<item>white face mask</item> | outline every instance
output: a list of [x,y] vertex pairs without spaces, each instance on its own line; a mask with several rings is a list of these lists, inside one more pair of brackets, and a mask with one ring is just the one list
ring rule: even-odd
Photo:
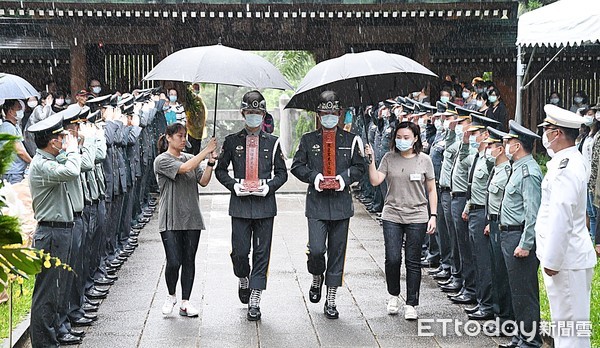
[[419,118],[418,121],[418,126],[422,128],[424,128],[426,125],[425,120],[421,118]]
[[440,131],[441,130],[445,127],[444,126],[441,121],[440,119],[436,119],[434,122],[434,127],[435,125],[436,130]]
[[549,141],[548,137],[547,132],[544,132],[542,136],[542,143],[544,147],[545,147],[547,151],[549,156],[552,157],[554,156],[554,151],[550,148],[552,144],[558,137],[556,137],[551,141]]
[[446,130],[448,130],[450,125],[450,120],[446,119],[447,120],[444,120],[443,124],[443,128]]
[[250,128],[254,128],[258,127],[262,124],[263,116],[260,114],[249,114],[245,115],[245,121],[246,125]]
[[476,103],[477,107],[480,108],[483,106],[483,100],[477,100]]
[[463,99],[467,99],[470,95],[470,93],[468,92],[462,92],[462,95]]
[[62,106],[64,103],[64,99],[56,99],[55,104],[58,106]]
[[593,124],[594,120],[594,116],[588,115],[587,115],[583,117],[584,121],[583,123],[587,126],[591,126]]
[[17,121],[20,121],[24,116],[24,110],[19,110],[17,111],[16,112],[16,117]]
[[512,160],[513,156],[514,155],[510,153],[511,144],[507,144],[505,148],[505,155],[509,158],[507,159]]
[[35,108],[38,104],[37,101],[28,101],[27,104],[31,109]]
[[455,132],[457,137],[462,137],[463,133],[463,126],[461,125],[457,125],[455,128]]

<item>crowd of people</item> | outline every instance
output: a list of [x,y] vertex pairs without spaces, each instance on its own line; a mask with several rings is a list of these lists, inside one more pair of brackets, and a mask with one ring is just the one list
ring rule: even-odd
[[[364,108],[345,109],[335,91],[324,91],[314,103],[319,129],[302,135],[289,172],[307,185],[305,212],[308,228],[307,267],[312,279],[308,295],[310,302],[319,303],[326,286],[323,314],[331,320],[339,317],[336,301],[337,288],[342,286],[350,217],[354,215],[353,193],[380,222],[384,235],[386,284],[389,297],[386,308],[388,315],[401,313],[401,263],[404,256],[407,274],[404,319],[417,320],[423,266],[454,304],[473,305],[464,309],[471,320],[497,320],[485,330],[515,333],[507,347],[541,347],[538,269],[541,263],[553,320],[589,321],[591,275],[600,249],[600,236],[595,218],[599,201],[598,178],[600,105],[589,108],[576,98],[577,114],[549,103],[545,108],[545,121],[536,132],[511,121],[498,87],[477,77],[469,84],[459,84],[451,78],[445,82],[435,103],[421,90]],[[210,182],[213,170],[218,181],[231,192],[229,210],[231,216],[233,273],[238,279],[238,299],[248,307],[247,320],[261,320],[260,300],[266,286],[276,205],[275,193],[289,177],[279,140],[264,128],[268,105],[259,91],[246,92],[239,106],[244,128],[224,138],[220,152],[215,137],[208,140],[203,150],[186,126],[186,117],[175,90],[149,89],[102,95],[99,81],[92,80],[88,89],[78,92],[72,104],[52,94],[42,94],[42,100],[5,100],[2,106],[3,120],[0,131],[18,136],[15,158],[4,179],[13,184],[28,177],[37,227],[33,244],[72,266],[74,273],[51,267],[37,275],[32,303],[31,338],[34,348],[81,343],[85,333],[75,327],[91,325],[98,318],[94,313],[118,277],[117,272],[138,245],[137,237],[158,205],[159,230],[166,254],[165,277],[168,293],[161,312],[169,316],[177,303],[176,286],[180,280],[182,291],[179,315],[193,317],[200,313],[189,301],[195,274],[195,259],[201,232],[205,228],[197,191]],[[539,139],[551,158],[545,177],[532,152]],[[589,347],[589,337],[555,337],[557,346]]]

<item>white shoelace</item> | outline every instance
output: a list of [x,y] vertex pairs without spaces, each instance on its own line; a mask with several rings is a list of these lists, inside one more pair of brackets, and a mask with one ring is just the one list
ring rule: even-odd
[[321,285],[321,275],[313,275],[313,279],[311,287],[317,288],[318,287]]
[[239,280],[240,288],[245,289],[247,289],[249,286],[249,281],[247,277],[243,277],[245,278],[239,278]]
[[250,297],[249,306],[252,307],[259,307],[260,303],[262,290],[258,289],[252,289]]
[[327,301],[329,306],[336,306],[335,302],[336,298],[337,287],[327,287]]

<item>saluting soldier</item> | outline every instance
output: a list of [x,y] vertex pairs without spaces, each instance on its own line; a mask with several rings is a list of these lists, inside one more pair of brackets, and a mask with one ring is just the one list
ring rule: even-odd
[[[241,104],[241,113],[245,121],[245,127],[241,131],[226,136],[215,172],[216,179],[231,192],[229,210],[232,222],[232,246],[231,257],[235,274],[239,279],[238,294],[241,302],[248,305],[247,319],[251,321],[261,320],[260,301],[262,291],[266,289],[268,268],[269,264],[274,217],[277,213],[275,193],[287,180],[288,176],[284,158],[278,138],[261,130],[262,123],[267,111],[265,99],[259,91],[250,91],[243,96]],[[251,248],[253,256],[252,270],[248,258]],[[229,175],[228,168],[231,163],[233,167],[233,177]]]
[[507,139],[505,151],[508,158],[512,160],[512,172],[505,189],[500,211],[500,223],[501,245],[508,273],[512,304],[518,331],[510,343],[500,347],[541,347],[542,343],[539,333],[540,314],[539,297],[539,289],[537,273],[539,263],[535,255],[535,233],[534,228],[540,204],[542,174],[539,166],[531,154],[535,140],[541,138],[536,134],[512,120],[509,123],[510,132],[503,138]]
[[485,209],[489,177],[494,165],[494,158],[485,155],[487,145],[484,141],[490,135],[485,127],[501,125],[499,122],[477,114],[472,113],[471,117],[473,121],[468,129],[469,134],[469,144],[472,150],[476,148],[477,152],[473,157],[473,162],[470,169],[467,193],[467,202],[465,206],[463,218],[468,220],[469,236],[473,254],[472,258],[475,270],[477,303],[475,307],[466,309],[469,319],[476,320],[485,320],[494,319],[491,271],[491,257],[489,245],[489,237],[484,232],[487,221]]
[[[537,248],[536,253],[541,265],[553,322],[590,322],[591,285],[595,266],[597,261],[593,245],[586,225],[587,165],[584,158],[575,145],[583,118],[565,109],[549,104],[544,107],[547,116],[541,126],[544,130],[542,141],[544,146],[553,157],[547,164],[548,171],[542,183],[542,193],[540,209],[535,227]],[[558,330],[554,336],[554,346],[558,348],[573,347],[590,347],[590,336],[576,335],[576,331],[564,336]]]
[[[81,155],[78,148],[77,138],[63,128],[63,115],[79,111],[67,110],[53,115],[29,127],[28,131],[34,134],[37,150],[30,167],[30,186],[32,198],[32,206],[37,225],[34,236],[33,247],[44,250],[64,262],[70,260],[71,247],[74,231],[74,207],[65,183],[79,179],[81,168]],[[81,342],[81,338],[70,333],[59,334],[59,313],[67,313],[69,288],[68,279],[73,276],[67,271],[57,267],[44,268],[36,276],[35,285],[32,297],[30,331],[32,347],[57,347],[61,344],[76,344]],[[65,158],[62,162],[57,161],[58,156]]]
[[[349,187],[363,176],[366,169],[363,155],[364,151],[360,137],[345,131],[338,126],[342,110],[337,94],[332,91],[325,91],[320,94],[316,109],[322,128],[303,135],[293,161],[291,173],[303,182],[308,183],[305,214],[308,219],[308,271],[314,276],[309,293],[310,302],[319,303],[323,281],[327,287],[327,298],[324,305],[324,315],[330,319],[335,319],[340,316],[335,303],[337,288],[342,284],[349,223],[349,219],[355,213]],[[324,257],[327,252],[327,263]]]
[[509,321],[514,321],[514,317],[507,271],[503,253],[501,249],[500,240],[499,219],[500,207],[504,193],[505,188],[512,171],[511,164],[506,155],[503,144],[503,137],[507,134],[494,128],[487,127],[489,135],[485,142],[488,146],[486,150],[486,156],[494,160],[495,167],[491,170],[488,182],[488,192],[486,204],[486,209],[488,224],[483,232],[489,236],[490,248],[492,262],[491,269],[492,289],[494,308],[494,312],[499,321],[499,325]]

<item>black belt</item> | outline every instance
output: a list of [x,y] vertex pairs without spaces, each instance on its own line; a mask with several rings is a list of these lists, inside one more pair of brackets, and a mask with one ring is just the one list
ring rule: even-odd
[[92,200],[92,204],[98,204],[99,203],[99,199],[94,199],[96,200]]
[[472,211],[485,209],[485,205],[470,204],[470,209],[468,210]]
[[446,187],[440,186],[440,191],[445,192],[451,192],[451,188],[450,187]]
[[73,214],[74,218],[80,218],[82,216],[82,212],[74,212]]
[[523,231],[524,226],[522,225],[500,225],[500,231],[506,232],[519,231]]
[[74,226],[74,222],[63,222],[43,221],[39,221],[38,224],[39,226],[43,226],[57,228],[71,228]]
[[456,197],[466,197],[466,192],[452,192],[452,196],[453,198]]
[[488,215],[488,219],[489,221],[493,221],[497,222],[499,218],[499,215],[497,214],[490,214]]

